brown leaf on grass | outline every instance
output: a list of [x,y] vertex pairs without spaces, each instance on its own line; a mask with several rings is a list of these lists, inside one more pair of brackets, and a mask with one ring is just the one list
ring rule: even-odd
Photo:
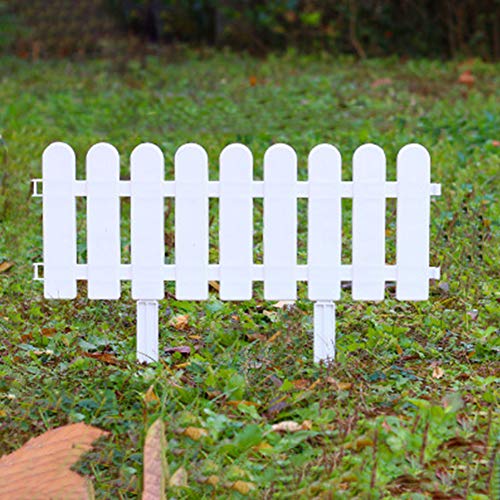
[[170,323],[175,329],[180,330],[186,330],[188,326],[189,316],[187,315],[179,315],[175,317],[174,317]]
[[0,264],[0,273],[6,272],[7,271],[12,267],[14,266],[14,262],[11,262],[5,261],[1,263]]
[[218,281],[214,281],[210,280],[209,282],[209,286],[217,292],[221,291],[220,290],[220,285]]
[[146,404],[151,403],[156,403],[160,402],[158,397],[154,391],[154,385],[151,385],[146,392],[144,396],[144,400]]
[[289,308],[291,308],[295,303],[295,301],[293,300],[282,300],[273,304],[272,307],[280,309]]
[[460,447],[466,448],[471,451],[481,454],[485,454],[487,450],[487,446],[485,442],[480,440],[468,439],[458,436],[456,436],[444,442],[439,445],[439,449],[445,449],[462,448]]
[[346,449],[353,449],[357,451],[359,451],[367,447],[371,447],[375,444],[374,443],[371,437],[364,435],[356,439],[355,441],[347,443],[345,446]]
[[304,390],[308,388],[311,384],[309,380],[307,379],[297,379],[290,382],[293,384],[294,388],[300,390]]
[[460,75],[457,81],[461,84],[466,86],[468,89],[472,88],[475,82],[475,78],[472,74],[471,70],[464,70]]
[[266,341],[267,339],[267,337],[265,335],[257,333],[246,333],[246,338],[251,341],[255,341],[257,340],[262,341]]
[[273,342],[280,336],[282,332],[279,330],[271,336],[268,340],[268,342]]
[[243,495],[248,495],[251,491],[255,489],[256,487],[254,483],[238,480],[231,484],[231,489]]
[[[181,466],[174,473],[171,477],[169,481],[169,486],[172,487],[187,487],[188,483],[188,474],[185,468]],[[155,500],[152,497],[151,500]]]
[[351,389],[353,385],[352,383],[348,382],[344,382],[334,379],[336,378],[331,377],[327,377],[326,380],[328,383],[334,386],[336,390],[341,391],[347,391]]
[[51,337],[57,333],[57,329],[53,327],[49,327],[47,328],[42,328],[41,330],[41,334],[44,336]]
[[431,492],[431,496],[432,500],[465,500],[465,497],[459,494],[450,493],[450,494],[440,491],[433,491],[435,492]]
[[199,428],[190,426],[185,429],[182,433],[184,435],[195,441],[199,440],[203,437],[208,435],[208,432],[203,428]]
[[432,373],[432,377],[436,379],[441,379],[444,375],[444,370],[439,366],[435,366]]
[[76,423],[50,430],[39,436],[31,439],[19,449],[10,454],[0,458],[0,499],[30,500],[47,499],[81,500],[94,499],[92,481],[69,469],[79,460],[79,458],[92,448],[92,443],[108,433],[100,429],[81,423]]
[[179,353],[183,355],[188,356],[191,354],[191,347],[189,346],[174,346],[176,347],[171,347],[165,348],[164,353],[165,351],[166,354]]
[[381,86],[384,86],[392,84],[392,79],[390,78],[379,78],[372,82],[371,87],[373,88],[377,88]]
[[91,358],[96,359],[107,364],[114,365],[118,365],[120,364],[118,359],[116,358],[114,354],[106,352],[83,352],[83,356]]
[[230,401],[226,401],[226,404],[230,406],[237,407],[240,405],[247,406],[251,406],[258,407],[259,405],[260,404],[251,401],[241,400],[232,400]]
[[205,483],[210,485],[211,486],[216,487],[218,484],[220,480],[220,478],[216,475],[211,475],[206,478]]
[[159,417],[151,426],[147,431],[144,448],[144,462],[143,489],[142,500],[165,500],[165,490],[166,478],[168,475],[168,465],[166,459],[165,453],[167,445],[166,442],[164,425],[163,421]]
[[396,493],[401,494],[407,492],[420,492],[425,490],[430,481],[424,477],[419,477],[413,476],[409,474],[402,474],[391,481],[388,486],[388,490],[395,495]]
[[309,420],[305,420],[302,424],[292,421],[283,421],[272,425],[271,429],[273,432],[286,433],[292,433],[297,432],[303,430],[310,430],[312,427],[312,422]]

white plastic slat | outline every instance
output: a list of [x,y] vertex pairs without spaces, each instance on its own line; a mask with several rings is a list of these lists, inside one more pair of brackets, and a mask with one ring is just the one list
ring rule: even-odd
[[314,303],[314,333],[313,356],[314,362],[318,363],[322,361],[335,360],[335,345],[336,341],[335,336],[335,303],[331,301],[319,301]]
[[220,197],[219,208],[220,212],[219,229],[220,275],[220,299],[225,300],[247,300],[252,298],[253,231],[252,171],[252,154],[246,146],[239,144],[233,144],[226,147],[220,155]]
[[327,144],[322,144],[314,148],[309,155],[309,192],[308,215],[308,295],[310,300],[338,300],[340,296],[341,237],[341,156],[336,148]]
[[290,146],[283,144],[276,144],[268,149],[264,157],[264,232],[263,237],[264,259],[264,297],[268,300],[292,300],[296,299],[297,219],[297,201],[296,194],[297,160],[295,152]]
[[152,300],[137,300],[137,310],[136,314],[137,320],[137,344],[136,348],[137,354],[137,360],[142,363],[148,363],[158,361],[159,341],[159,327],[158,312],[159,306],[158,301]]
[[366,144],[357,149],[353,158],[353,201],[352,224],[352,295],[354,300],[382,300],[384,296],[385,236],[385,201],[384,186],[386,173],[385,156],[381,148],[373,144]]
[[142,299],[149,300],[160,299],[164,298],[164,288],[163,273],[165,248],[164,243],[164,199],[162,193],[162,184],[164,177],[164,159],[161,150],[155,145],[147,143],[136,146],[131,156],[131,253],[132,275],[132,296],[134,300]]
[[87,179],[87,250],[88,272],[88,298],[93,299],[118,299],[120,295],[120,203],[118,190],[120,163],[118,151],[111,145],[106,143],[100,143],[93,146],[87,153],[86,171]]
[[175,156],[176,197],[175,202],[175,253],[176,275],[176,299],[181,300],[204,300],[208,298],[208,245],[209,241],[208,198],[208,161],[206,152],[202,147],[196,144],[186,144],[179,148]]
[[397,200],[397,272],[396,297],[400,300],[428,300],[429,286],[429,236],[430,214],[430,155],[423,146],[416,144],[409,144],[401,149],[397,158],[398,195]]
[[43,181],[43,209],[44,275],[44,298],[71,299],[77,296],[76,275],[75,277],[77,260],[76,247],[76,200],[73,194],[73,185],[75,181],[75,155],[71,147],[64,143],[56,142],[48,146],[45,150],[42,157]]

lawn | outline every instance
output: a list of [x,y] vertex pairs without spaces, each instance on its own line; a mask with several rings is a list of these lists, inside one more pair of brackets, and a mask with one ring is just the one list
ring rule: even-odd
[[[159,416],[166,421],[170,472],[185,467],[189,483],[168,493],[177,498],[239,498],[246,490],[252,498],[387,498],[482,499],[500,497],[499,340],[500,309],[499,194],[500,110],[498,104],[499,66],[475,61],[460,62],[338,59],[287,55],[260,60],[238,55],[185,53],[169,61],[165,55],[137,61],[29,62],[7,57],[0,60],[0,288],[0,454],[15,450],[29,438],[56,426],[81,421],[112,431],[76,468],[94,480],[97,498],[137,498],[141,490],[142,452],[145,430]],[[32,281],[32,263],[42,261],[41,200],[30,197],[30,178],[41,177],[41,153],[55,139],[70,143],[76,152],[78,177],[83,178],[85,153],[94,142],[111,141],[122,155],[122,178],[128,177],[128,157],[138,142],[155,142],[165,153],[167,178],[173,178],[173,154],[183,142],[198,142],[209,152],[211,179],[217,179],[217,156],[227,143],[242,142],[254,151],[256,178],[261,178],[263,153],[272,143],[287,142],[299,153],[299,178],[306,178],[308,151],[321,141],[335,144],[343,155],[343,180],[350,180],[352,151],[363,142],[376,142],[387,152],[389,179],[394,179],[396,151],[411,141],[426,145],[432,156],[432,180],[443,184],[442,194],[431,207],[431,265],[441,266],[442,281],[431,283],[431,298],[425,302],[397,302],[390,286],[383,303],[354,302],[346,288],[337,309],[338,358],[330,367],[312,365],[312,307],[301,284],[300,299],[294,306],[278,308],[263,300],[258,284],[252,302],[221,302],[213,289],[209,302],[179,302],[170,298],[161,302],[160,362],[146,367],[135,363],[135,307],[126,284],[121,301],[89,302],[83,283],[75,301],[44,301],[41,283]],[[387,253],[389,262],[394,261],[394,203],[388,203]],[[255,261],[262,259],[262,203],[256,203]],[[305,202],[300,202],[299,263],[306,263]],[[295,421],[303,428],[297,432],[277,433],[270,426],[282,421]],[[217,218],[211,216],[211,261],[216,262]],[[173,215],[170,209],[166,225],[167,257],[171,256]],[[476,80],[468,87],[457,78],[468,68]],[[80,227],[78,257],[85,260],[84,227]],[[127,227],[123,230],[124,259],[128,258]],[[189,346],[190,355],[175,351],[177,346]],[[345,203],[347,228],[351,206]],[[210,202],[215,216],[218,204]]]

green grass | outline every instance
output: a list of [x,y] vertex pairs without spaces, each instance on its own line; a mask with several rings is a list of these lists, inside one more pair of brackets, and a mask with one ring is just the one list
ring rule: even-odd
[[[458,62],[375,60],[358,63],[351,59],[307,58],[291,55],[260,60],[221,54],[202,58],[190,53],[184,62],[151,57],[143,62],[29,62],[8,58],[0,60],[0,260],[14,262],[14,267],[0,275],[0,451],[6,454],[47,429],[79,420],[112,431],[77,467],[93,478],[98,498],[137,498],[141,490],[142,446],[146,427],[160,415],[167,423],[168,456],[171,472],[184,465],[189,475],[188,487],[169,493],[177,498],[238,498],[231,486],[237,479],[255,484],[254,498],[494,498],[500,487],[498,398],[500,297],[499,219],[499,156],[500,124],[498,100],[499,66],[470,62],[476,83],[468,94],[455,80],[463,69]],[[42,150],[53,140],[67,141],[76,150],[79,178],[83,178],[85,153],[93,143],[104,140],[115,144],[122,156],[122,176],[128,176],[128,156],[138,143],[151,140],[165,151],[167,178],[173,178],[173,153],[182,143],[194,141],[208,149],[212,180],[217,178],[217,156],[226,144],[239,141],[253,149],[257,179],[261,178],[263,153],[273,142],[288,142],[299,155],[299,177],[305,180],[307,152],[320,141],[334,143],[343,154],[344,179],[350,179],[352,152],[363,142],[377,142],[387,153],[389,178],[394,180],[396,151],[408,142],[420,142],[431,151],[434,182],[442,182],[444,194],[432,204],[431,265],[442,266],[442,282],[432,283],[430,301],[397,303],[390,288],[384,303],[353,302],[347,290],[338,305],[338,357],[334,366],[318,367],[312,364],[312,308],[302,285],[296,306],[279,310],[262,300],[259,285],[252,302],[222,303],[214,292],[207,303],[161,302],[161,349],[188,344],[192,355],[162,354],[160,363],[146,367],[135,364],[135,308],[127,285],[120,301],[89,302],[83,284],[75,301],[44,301],[41,284],[32,281],[31,263],[42,260],[41,201],[30,197],[29,179],[40,176]],[[269,431],[272,424],[285,420],[312,421],[311,429],[284,435]],[[300,205],[299,260],[306,261],[304,204]],[[187,426],[207,429],[207,435],[196,442],[182,433]],[[172,316],[188,314],[189,328],[180,332],[171,323]],[[389,226],[388,259],[394,259],[393,222]],[[216,221],[213,217],[211,259],[216,260]],[[255,257],[261,259],[261,234],[257,230]],[[372,81],[390,77],[390,84],[372,88]],[[79,259],[85,257],[84,236],[80,234]],[[166,228],[171,253],[172,213]],[[212,474],[220,479],[215,487],[206,480]],[[388,204],[388,215],[393,220],[395,205]],[[258,204],[257,228],[263,220]],[[254,74],[258,85],[249,85]]]

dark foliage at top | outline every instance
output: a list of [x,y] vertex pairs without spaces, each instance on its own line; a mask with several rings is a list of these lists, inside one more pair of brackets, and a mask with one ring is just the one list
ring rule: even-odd
[[0,45],[19,52],[34,51],[42,55],[58,55],[100,53],[105,49],[107,41],[128,34],[156,43],[182,43],[225,46],[260,54],[289,47],[307,51],[325,50],[341,53],[355,53],[360,57],[385,55],[451,57],[458,55],[475,55],[488,59],[498,59],[500,52],[499,20],[500,0],[326,0],[276,0],[272,2],[257,0],[82,0],[76,2],[69,0],[12,0],[0,3]]

